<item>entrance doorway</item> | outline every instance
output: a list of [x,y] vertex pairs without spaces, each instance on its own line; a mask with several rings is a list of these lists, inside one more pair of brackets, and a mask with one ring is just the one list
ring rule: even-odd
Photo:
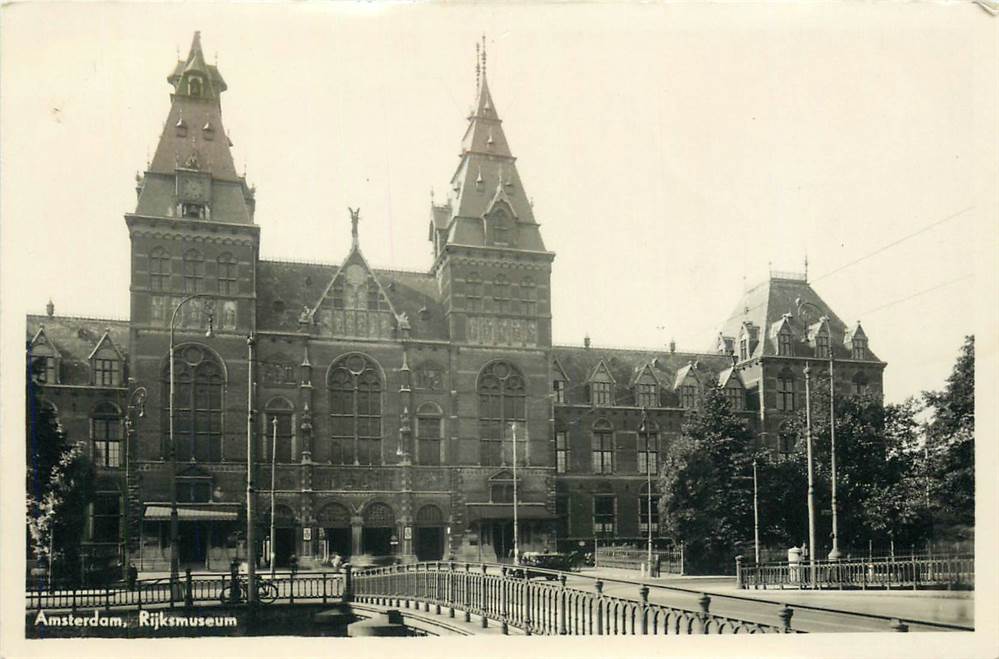
[[498,520],[492,523],[492,538],[497,560],[504,561],[513,557],[513,522],[505,520]]
[[275,565],[279,567],[287,567],[290,562],[290,556],[295,553],[295,546],[296,528],[275,528],[275,543],[274,547],[275,557]]
[[336,527],[334,528],[326,528],[325,531],[327,550],[327,556],[331,556],[334,552],[346,560],[352,553],[352,533],[350,527]]
[[414,550],[418,561],[437,561],[443,559],[444,545],[444,527],[417,527],[415,530],[415,545]]
[[[188,565],[199,567],[203,567],[206,561],[210,536],[209,528],[204,524],[193,522],[180,522],[178,526],[178,548],[179,562],[181,566]],[[170,529],[167,525],[167,534]]]
[[377,556],[389,555],[393,553],[391,541],[393,528],[387,527],[381,527],[375,528],[365,527],[362,531],[361,543],[362,547],[362,553]]

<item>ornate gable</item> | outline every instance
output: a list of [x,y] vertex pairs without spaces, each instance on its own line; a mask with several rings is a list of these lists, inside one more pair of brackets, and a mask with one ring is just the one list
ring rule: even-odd
[[616,380],[613,376],[603,360],[602,358],[594,368],[587,380],[589,382],[603,382],[616,384]]

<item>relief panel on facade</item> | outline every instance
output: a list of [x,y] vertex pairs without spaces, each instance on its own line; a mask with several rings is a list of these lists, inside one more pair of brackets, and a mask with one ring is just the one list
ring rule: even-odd
[[470,343],[486,345],[495,345],[533,347],[538,345],[538,330],[537,321],[528,319],[484,317],[470,316],[467,321],[467,338]]

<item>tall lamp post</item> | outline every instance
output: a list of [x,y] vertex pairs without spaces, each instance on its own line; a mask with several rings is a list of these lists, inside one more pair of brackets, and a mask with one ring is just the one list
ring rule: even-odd
[[810,550],[808,555],[810,568],[810,579],[812,587],[815,587],[816,567],[814,558],[816,550],[814,486],[814,477],[810,407],[810,368],[807,363],[804,369],[805,387],[806,421],[806,448],[807,470],[807,481],[808,485],[807,494],[809,537]]
[[271,474],[270,497],[270,518],[269,541],[269,557],[271,578],[275,577],[275,492],[276,470],[276,445],[278,420],[275,416],[272,420],[272,457]]
[[[645,446],[647,481],[647,569],[646,575],[652,577],[652,571],[653,537],[652,530],[652,472],[653,466],[650,462],[650,458],[651,452],[648,444],[649,440],[649,436],[647,430],[647,409],[643,406],[642,413],[642,418],[639,433],[645,435]],[[658,450],[656,454],[658,457]]]
[[[191,300],[205,298],[212,298],[212,295],[195,293],[184,298],[177,304],[172,313],[170,322],[169,341],[169,447],[171,465],[170,514],[170,574],[173,594],[179,579],[178,516],[176,481],[175,407],[175,330],[179,310]],[[209,322],[205,337],[210,338],[214,336],[213,327],[213,317],[210,310],[208,317]]]
[[513,452],[512,450],[513,462],[513,524],[514,564],[520,564],[519,540],[518,529],[517,482],[517,426],[515,421],[512,426]]
[[247,338],[248,355],[247,360],[247,375],[248,379],[247,394],[247,442],[246,515],[247,579],[247,605],[252,608],[256,605],[257,599],[256,576],[256,538],[255,515],[255,486],[254,445],[253,438],[255,387],[253,370],[256,339],[251,333]]
[[831,504],[832,526],[832,548],[828,556],[829,560],[834,561],[839,560],[841,556],[838,543],[837,495],[836,441],[835,436],[834,369],[832,346],[830,340],[829,355],[829,374],[830,438],[831,460]]
[[131,393],[128,400],[126,410],[125,428],[126,432],[124,451],[125,475],[125,521],[123,529],[123,568],[125,577],[127,578],[131,555],[129,547],[130,543],[128,505],[130,498],[130,489],[131,447],[135,440],[136,428],[136,419],[144,417],[147,389],[141,386],[134,389]]

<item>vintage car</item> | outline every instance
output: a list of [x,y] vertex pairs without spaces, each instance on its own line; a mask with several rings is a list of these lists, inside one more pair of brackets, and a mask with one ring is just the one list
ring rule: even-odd
[[525,575],[524,568],[540,568],[546,571],[542,571],[527,569],[526,573],[527,578],[543,577],[550,580],[557,579],[559,575],[554,572],[548,572],[546,570],[559,571],[569,571],[574,569],[573,560],[569,555],[556,552],[523,552],[520,557],[520,565],[511,568],[511,575],[521,577]]

